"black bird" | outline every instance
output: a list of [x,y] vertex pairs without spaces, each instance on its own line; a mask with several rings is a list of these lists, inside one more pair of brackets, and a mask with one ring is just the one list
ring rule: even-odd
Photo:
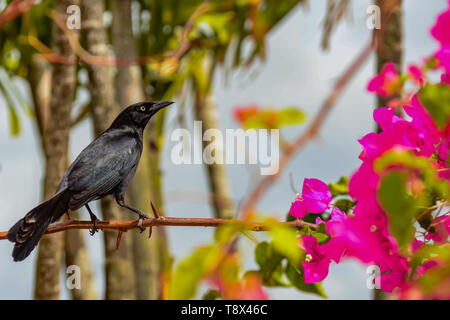
[[95,233],[97,218],[89,208],[88,203],[110,194],[114,195],[118,204],[138,214],[140,220],[147,217],[143,212],[126,204],[124,200],[124,194],[136,171],[143,149],[143,131],[151,117],[159,110],[173,103],[169,101],[161,101],[157,102],[143,102],[130,105],[119,114],[110,127],[85,148],[67,170],[59,185],[55,195],[50,199],[31,210],[8,231],[7,239],[15,243],[12,255],[15,261],[22,261],[28,256],[38,243],[50,223],[58,221],[62,215],[71,210],[77,210],[85,205],[94,224],[91,234]]

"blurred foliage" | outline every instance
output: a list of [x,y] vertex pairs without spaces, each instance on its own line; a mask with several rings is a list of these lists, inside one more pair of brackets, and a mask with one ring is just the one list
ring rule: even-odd
[[344,176],[343,176],[335,183],[330,183],[329,182],[328,187],[333,197],[336,197],[342,195],[347,195],[348,193],[348,188],[349,178]]
[[448,85],[444,84],[428,84],[424,86],[419,94],[419,98],[424,106],[428,111],[437,125],[440,129],[444,129],[448,122],[450,118],[450,89]]
[[404,173],[397,172],[393,171],[386,174],[381,180],[378,194],[380,203],[387,215],[389,220],[390,230],[391,234],[395,237],[401,251],[408,251],[408,246],[414,236],[415,229],[411,223],[418,211],[418,204],[415,198],[411,195],[407,189],[407,182],[408,176]]
[[[185,27],[193,13],[203,4],[203,0],[142,0],[132,2],[133,31],[137,41],[138,56],[155,56],[142,66],[145,92],[153,99],[171,98],[181,92],[185,84],[192,78],[205,82],[207,78],[202,72],[203,68],[197,68],[208,59],[212,59],[212,64],[224,66],[226,70],[249,67],[259,58],[265,60],[266,35],[287,15],[300,3],[305,3],[305,0],[269,0],[261,1],[239,0],[212,0],[206,12],[193,22],[192,30],[188,33],[189,49],[178,59],[171,58],[170,53],[175,51],[182,41]],[[48,16],[53,4],[53,0],[43,0],[21,15],[5,24],[0,30],[0,40],[1,64],[11,80],[14,75],[26,79],[30,71],[31,57],[39,49],[40,53],[49,54],[51,46],[52,19]],[[6,96],[3,83],[1,92],[7,102],[10,111],[11,133],[18,134],[20,126],[14,101],[10,96]],[[191,90],[206,90],[206,86],[189,86]],[[6,7],[11,1],[2,0],[0,8]],[[78,89],[83,87],[79,78]],[[107,6],[105,16],[110,13]],[[78,68],[83,69],[83,65],[79,63]],[[110,25],[106,24],[111,35]],[[26,100],[16,96],[17,100]],[[229,56],[229,63],[225,63]]]
[[323,29],[322,40],[321,45],[324,50],[329,48],[329,43],[332,32],[345,16],[349,15],[350,0],[327,0],[327,7],[326,12]]
[[297,108],[292,107],[288,107],[280,110],[277,110],[270,108],[256,112],[252,114],[248,114],[245,118],[242,118],[242,124],[243,128],[248,129],[279,129],[285,126],[295,125],[303,123],[305,119],[305,114]]
[[439,178],[436,171],[431,164],[426,158],[417,156],[410,152],[401,152],[389,151],[375,162],[375,169],[380,172],[385,172],[382,178],[378,192],[380,203],[386,212],[390,223],[391,233],[396,239],[402,251],[408,252],[409,248],[408,245],[411,241],[414,235],[414,230],[413,219],[417,219],[419,224],[423,227],[428,227],[425,220],[431,217],[423,213],[432,213],[427,208],[437,203],[448,201],[450,193],[450,186],[447,181]]
[[[264,225],[271,226],[266,233],[273,239],[269,242],[265,241],[256,244],[254,253],[255,261],[259,270],[242,271],[242,262],[238,252],[234,248],[234,243],[238,234],[245,230],[242,225],[229,224],[219,227],[216,231],[215,241],[209,245],[200,247],[180,261],[166,283],[165,299],[191,299],[196,297],[200,284],[206,284],[210,286],[203,295],[203,299],[236,299],[261,298],[265,296],[260,285],[268,287],[294,287],[303,292],[315,294],[326,299],[326,295],[320,283],[308,284],[304,283],[303,269],[301,263],[304,259],[305,253],[298,245],[298,236],[308,234],[323,238],[321,242],[328,238],[324,233],[326,229],[322,228],[317,231],[306,229],[299,231],[291,227],[284,226],[272,220],[266,220]],[[251,291],[248,287],[243,291],[243,283],[253,283]]]

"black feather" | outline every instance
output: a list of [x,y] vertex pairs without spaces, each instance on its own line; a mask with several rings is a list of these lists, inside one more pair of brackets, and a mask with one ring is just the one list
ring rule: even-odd
[[7,236],[8,240],[15,243],[12,255],[15,261],[22,261],[28,256],[38,243],[50,223],[58,221],[61,216],[68,210],[68,204],[72,193],[68,190],[64,190],[55,195],[50,199],[30,211],[9,230]]

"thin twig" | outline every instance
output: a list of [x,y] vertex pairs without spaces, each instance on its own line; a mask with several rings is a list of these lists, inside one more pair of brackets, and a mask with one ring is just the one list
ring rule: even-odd
[[10,3],[10,5],[1,13],[0,18],[0,28],[2,28],[4,24],[11,20],[12,20],[26,12],[35,4],[35,0],[15,0]]
[[178,47],[175,51],[171,57],[178,60],[187,52],[190,46],[189,35],[199,17],[209,10],[210,4],[210,0],[205,0],[202,5],[200,5],[190,17],[183,29],[182,38]]
[[[273,224],[269,225],[268,224],[238,220],[199,218],[180,218],[160,217],[158,218],[150,218],[142,220],[142,227],[165,226],[203,227],[217,227],[225,224],[238,225],[245,229],[253,231],[265,231],[274,226]],[[51,226],[47,229],[46,234],[50,234],[73,229],[93,229],[94,225],[92,221],[73,220],[72,219]],[[133,221],[97,221],[97,229],[106,230],[113,230],[121,232],[125,232],[132,229],[138,229],[140,228],[138,219]],[[299,228],[307,226],[313,229],[317,228],[315,224],[305,222],[300,220],[289,222],[278,222],[279,224]],[[7,239],[7,232],[0,232],[0,240],[4,240]]]

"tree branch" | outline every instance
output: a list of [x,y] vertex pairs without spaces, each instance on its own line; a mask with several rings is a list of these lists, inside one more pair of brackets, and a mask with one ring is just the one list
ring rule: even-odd
[[15,0],[10,3],[10,4],[0,15],[0,28],[2,28],[4,24],[14,19],[18,16],[28,11],[35,4],[35,0]]
[[[218,227],[224,224],[235,225],[239,225],[246,229],[253,231],[265,231],[274,225],[254,222],[249,222],[241,220],[216,219],[204,218],[192,218],[160,217],[156,218],[150,218],[142,220],[142,227],[165,226],[204,227]],[[46,234],[50,234],[73,229],[92,229],[94,226],[92,221],[72,220],[68,220],[51,226],[47,229]],[[138,229],[140,228],[138,219],[131,221],[97,221],[97,228],[103,230],[115,230],[121,232],[125,232],[132,229]],[[279,222],[280,225],[285,225],[297,228],[302,228],[303,226],[307,226],[314,230],[316,228],[315,224],[305,222],[300,220],[289,222]],[[0,240],[4,240],[7,239],[7,232],[0,232]]]

